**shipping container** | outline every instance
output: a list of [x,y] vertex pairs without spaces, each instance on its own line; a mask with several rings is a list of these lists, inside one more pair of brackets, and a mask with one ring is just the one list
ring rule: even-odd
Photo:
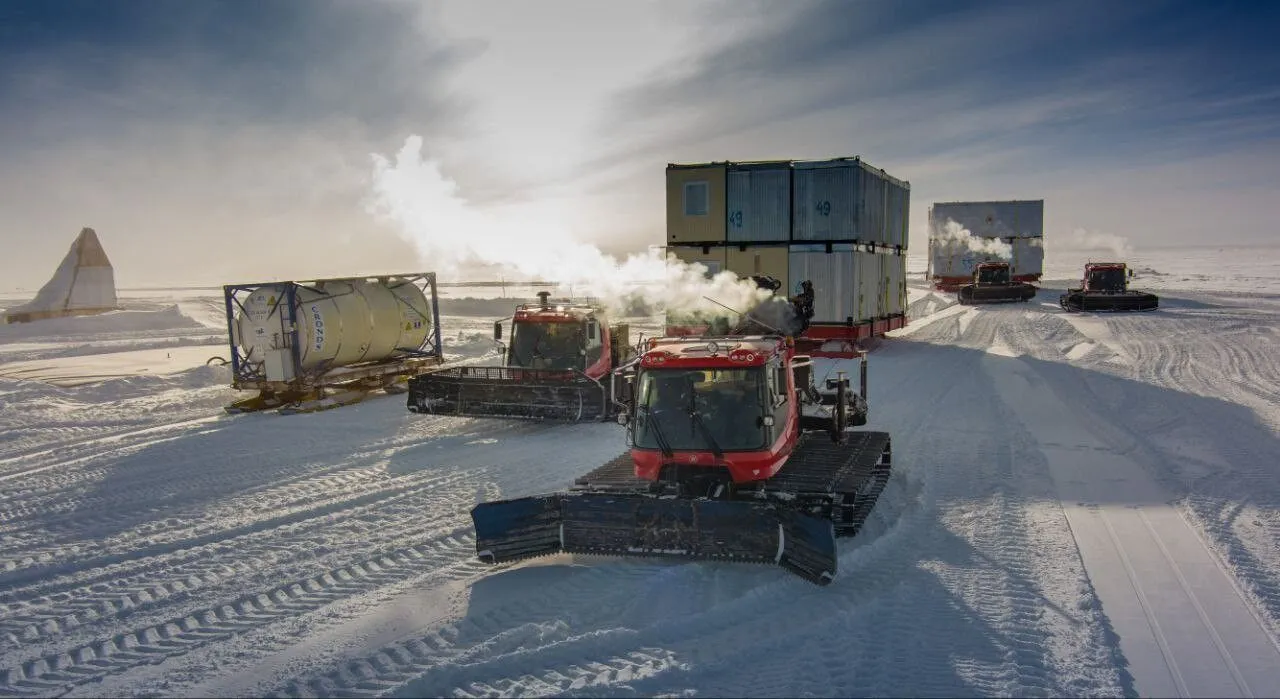
[[901,254],[883,253],[880,256],[882,286],[881,293],[879,317],[888,317],[905,313],[907,304],[906,267],[906,256]]
[[972,202],[954,202],[934,203],[930,209],[929,219],[931,235],[938,235],[942,233],[948,220],[952,220],[962,228],[970,231],[972,235],[988,238],[1023,238],[1042,237],[1044,233],[1043,220],[1043,200],[1012,200],[1006,201]]
[[798,293],[790,286],[789,275],[788,245],[727,245],[727,268],[744,278],[756,275],[767,275],[775,278],[782,282],[781,292],[791,294]]
[[881,316],[881,256],[873,252],[859,250],[855,255],[855,268],[853,275],[857,283],[857,295],[855,308],[858,320],[870,320]]
[[798,161],[793,164],[792,187],[792,241],[828,241],[874,243],[882,245],[905,244],[905,237],[898,227],[896,208],[899,201],[908,197],[909,183],[897,179],[857,158],[842,158],[826,161]]
[[790,161],[755,163],[731,163],[727,168],[726,239],[730,242],[789,242],[791,233],[791,218],[792,174]]
[[1044,237],[1032,237],[1030,238],[1015,238],[1011,240],[1013,257],[1011,266],[1013,276],[1023,281],[1038,281],[1043,273],[1044,251],[1043,247]]
[[707,268],[706,276],[711,277],[726,269],[726,248],[721,245],[695,245],[689,246],[683,245],[673,246],[666,247],[667,253],[686,263],[699,263]]
[[953,285],[957,283],[968,283],[977,264],[987,261],[1004,261],[1012,263],[1012,257],[1004,257],[994,252],[977,251],[963,244],[955,244],[949,245],[940,240],[930,238],[929,257],[929,277],[935,281],[944,280]]
[[909,188],[894,186],[890,188],[887,241],[888,245],[900,246],[904,250],[908,248],[909,230],[909,220],[910,192]]
[[726,163],[709,163],[697,165],[667,164],[667,242],[673,244],[724,242],[726,232]]
[[856,322],[862,319],[858,311],[859,281],[855,264],[855,246],[851,243],[838,244],[824,245],[790,245],[788,256],[788,270],[791,284],[798,286],[805,280],[812,282],[814,293],[814,314],[811,323],[841,323]]

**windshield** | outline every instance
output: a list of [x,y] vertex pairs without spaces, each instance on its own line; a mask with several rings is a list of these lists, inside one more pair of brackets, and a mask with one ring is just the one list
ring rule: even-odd
[[[765,412],[763,366],[741,369],[649,369],[640,374],[636,394],[635,447],[658,450],[663,437],[671,450],[709,451],[758,450],[766,447],[767,432],[760,418]],[[656,431],[650,421],[658,423]]]
[[1009,282],[1008,267],[987,267],[979,269],[979,283],[985,283],[994,284],[1005,283]]
[[584,369],[585,337],[581,323],[531,322],[515,322],[508,360],[509,365],[525,368],[555,370]]
[[1111,291],[1125,291],[1125,277],[1123,269],[1098,269],[1090,272],[1089,287],[1094,290]]

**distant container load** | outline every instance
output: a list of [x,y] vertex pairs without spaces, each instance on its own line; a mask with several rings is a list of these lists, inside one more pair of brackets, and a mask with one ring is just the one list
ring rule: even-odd
[[691,244],[821,243],[830,242],[867,244],[899,250],[908,246],[910,185],[855,157],[816,161],[730,161],[696,164],[671,164],[667,165],[667,243],[672,245]]
[[234,389],[260,389],[261,395],[227,408],[233,412],[257,410],[322,398],[326,387],[341,387],[357,394],[376,387],[385,389],[424,367],[442,362],[438,307],[434,273],[340,278],[224,286]]
[[962,228],[970,231],[972,235],[987,238],[1031,238],[1044,236],[1044,200],[1011,200],[1007,201],[949,202],[934,203],[930,209],[930,230],[941,230],[948,220],[952,220]]
[[1010,263],[1014,281],[1037,282],[1042,278],[1044,253],[1043,200],[1011,200],[1006,201],[958,202],[934,203],[929,210],[929,237],[928,276],[937,289],[953,290],[970,281],[976,265],[984,261],[1004,261]]

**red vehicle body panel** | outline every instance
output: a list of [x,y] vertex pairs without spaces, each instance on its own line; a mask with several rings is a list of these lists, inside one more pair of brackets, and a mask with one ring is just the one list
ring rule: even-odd
[[[726,467],[734,483],[745,483],[770,478],[780,470],[795,448],[799,432],[799,410],[793,373],[786,370],[786,390],[789,397],[787,417],[774,442],[762,450],[725,452],[719,460],[711,451],[674,450],[671,458],[665,458],[659,449],[631,448],[636,477],[646,480],[657,481],[663,464],[672,463],[696,467]],[[764,365],[772,357],[782,355],[788,368],[795,353],[793,343],[779,339],[726,339],[721,340],[664,342],[660,339],[651,340],[640,361],[641,368],[730,369]],[[705,350],[710,342],[718,345],[718,351],[712,353]]]

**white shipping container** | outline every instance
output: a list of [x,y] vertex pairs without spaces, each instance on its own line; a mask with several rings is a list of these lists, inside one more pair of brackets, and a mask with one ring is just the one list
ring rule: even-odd
[[934,203],[930,209],[929,219],[931,236],[942,234],[949,219],[975,236],[1004,238],[1017,237],[1025,238],[1042,237],[1044,233],[1043,218],[1043,200],[1018,200],[1012,201]]
[[859,250],[856,258],[859,296],[856,307],[857,313],[857,320],[868,320],[879,317],[881,308],[880,278],[882,271],[881,256],[873,252]]
[[788,275],[793,292],[806,280],[811,281],[814,288],[814,315],[810,322],[821,323],[846,323],[851,317],[856,323],[860,318],[857,311],[859,285],[854,248],[853,244],[832,244],[832,252],[826,252],[826,245],[794,245],[790,246]]
[[1030,275],[1042,275],[1044,258],[1043,237],[1033,237],[1031,238],[1016,238],[1012,240],[1013,258],[1011,266],[1013,275],[1017,276]]
[[841,158],[827,161],[796,161],[792,176],[792,217],[791,240],[796,243],[804,241],[845,241],[905,246],[906,208],[909,204],[909,184],[899,180],[857,158]]
[[935,277],[971,277],[977,264],[987,261],[1001,261],[1012,262],[1012,258],[1004,257],[992,252],[980,252],[961,244],[947,244],[935,239],[930,239],[929,262],[930,276]]
[[771,164],[731,165],[727,174],[726,237],[729,242],[789,242],[791,234],[791,177],[790,162]]
[[883,285],[883,294],[880,317],[904,314],[906,309],[906,255],[890,254],[880,254]]

